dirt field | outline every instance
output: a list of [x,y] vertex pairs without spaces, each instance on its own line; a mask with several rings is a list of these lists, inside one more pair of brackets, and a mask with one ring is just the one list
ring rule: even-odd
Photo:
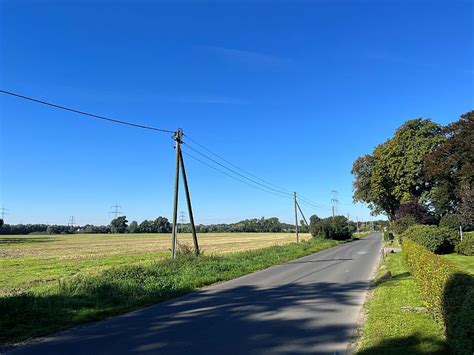
[[[105,268],[126,264],[146,262],[169,256],[171,235],[167,234],[83,234],[84,235],[52,235],[0,236],[0,296],[26,290],[44,289],[49,285],[63,279],[81,273],[94,273]],[[281,233],[210,233],[198,235],[201,250],[208,254],[216,254],[255,249],[295,242],[295,234]],[[179,242],[192,244],[191,234],[181,234],[178,238]],[[310,234],[302,234],[301,239],[310,239]]]

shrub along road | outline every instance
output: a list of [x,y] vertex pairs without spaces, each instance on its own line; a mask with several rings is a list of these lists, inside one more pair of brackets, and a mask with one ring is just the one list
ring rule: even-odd
[[214,285],[188,295],[91,325],[73,329],[17,349],[12,352],[16,354],[151,353],[197,354],[321,353],[345,352],[357,326],[357,321],[381,248],[381,234],[374,234],[366,238],[345,244],[277,266],[229,281]]

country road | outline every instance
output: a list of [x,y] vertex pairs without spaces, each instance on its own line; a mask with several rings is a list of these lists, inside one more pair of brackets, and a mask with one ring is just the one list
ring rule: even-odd
[[226,282],[214,285],[188,295],[104,321],[60,333],[52,337],[15,349],[11,354],[117,354],[121,353],[148,354],[292,354],[304,353],[321,354],[347,353],[350,340],[354,334],[361,309],[381,248],[381,234],[375,233],[366,238],[345,244],[293,261]]

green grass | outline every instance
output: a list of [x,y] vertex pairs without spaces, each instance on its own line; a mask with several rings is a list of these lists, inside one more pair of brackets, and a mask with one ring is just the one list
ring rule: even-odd
[[144,262],[138,264],[109,268],[94,274],[82,274],[59,283],[53,283],[45,287],[0,297],[0,341],[7,344],[13,343],[33,337],[46,335],[71,326],[101,319],[175,297],[217,282],[231,279],[325,249],[337,245],[336,241],[314,239],[300,244],[294,243],[255,250],[221,255],[202,256],[198,258],[184,256],[174,261],[169,259]]
[[460,269],[464,271],[469,273],[474,274],[474,256],[468,256],[452,253],[454,254],[447,254],[442,256],[454,264]]
[[353,238],[357,238],[358,239],[364,238],[370,235],[373,232],[357,232],[353,233]]
[[389,279],[378,279],[372,297],[366,306],[367,320],[363,328],[357,353],[361,355],[372,354],[376,355],[383,354],[442,354],[447,353],[447,348],[441,327],[426,313],[400,310],[402,306],[421,307],[425,306],[420,297],[420,293],[414,279],[409,273],[404,263],[402,253],[388,255],[378,273],[379,277],[389,271],[391,272],[393,277]]

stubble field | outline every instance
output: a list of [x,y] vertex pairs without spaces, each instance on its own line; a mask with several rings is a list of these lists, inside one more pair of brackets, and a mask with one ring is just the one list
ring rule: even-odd
[[[137,264],[169,257],[171,235],[167,234],[78,234],[74,235],[50,235],[0,236],[0,297],[23,291],[41,290],[51,285],[80,274],[93,274],[113,266]],[[198,236],[201,249],[206,254],[222,254],[240,251],[259,249],[275,245],[287,244],[295,241],[295,235],[290,233],[206,233]],[[192,239],[190,234],[180,234],[178,238],[179,243],[186,243],[192,245]],[[300,240],[310,240],[310,234],[300,234]]]

